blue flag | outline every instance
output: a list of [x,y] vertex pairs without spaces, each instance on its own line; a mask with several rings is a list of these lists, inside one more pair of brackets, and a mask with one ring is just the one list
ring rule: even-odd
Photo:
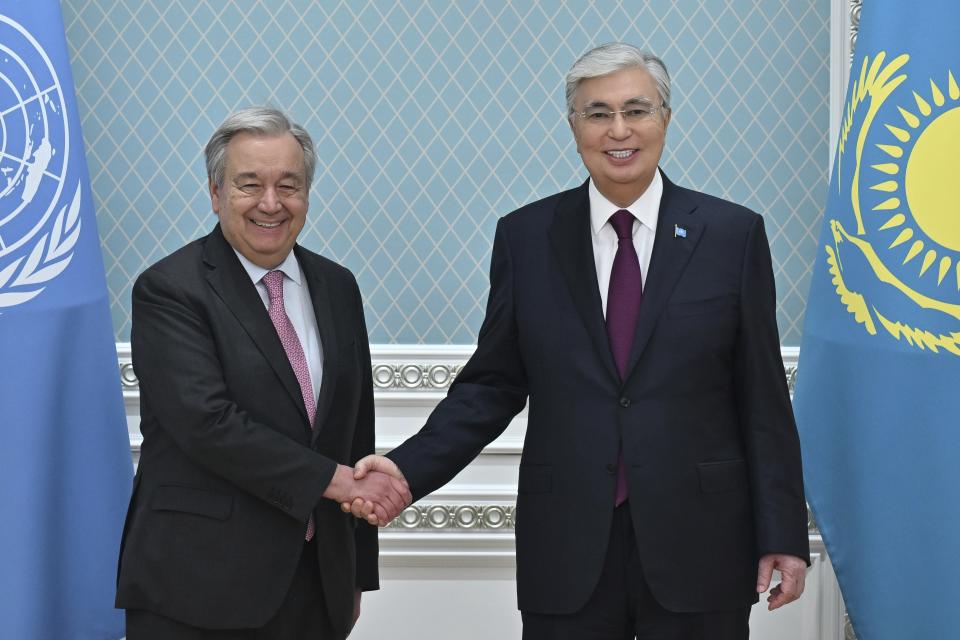
[[58,0],[0,3],[0,555],[0,639],[114,639],[123,636],[123,614],[113,608],[118,549],[132,478],[132,466],[102,259]]
[[795,404],[803,451],[807,494],[833,563],[854,628],[860,640],[947,639],[960,635],[960,608],[955,577],[960,573],[960,199],[960,3],[950,0],[909,3],[898,0],[872,0],[864,4],[821,236],[818,245],[800,354]]

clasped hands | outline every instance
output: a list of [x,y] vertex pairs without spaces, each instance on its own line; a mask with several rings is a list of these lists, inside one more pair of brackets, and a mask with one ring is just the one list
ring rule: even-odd
[[341,504],[342,510],[377,526],[385,526],[413,501],[409,486],[400,470],[392,460],[382,456],[370,455],[360,460],[353,469],[344,465],[338,466],[324,496]]

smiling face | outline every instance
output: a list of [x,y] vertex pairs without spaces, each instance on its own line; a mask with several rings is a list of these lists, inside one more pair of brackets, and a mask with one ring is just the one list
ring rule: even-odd
[[[620,114],[607,123],[588,122],[575,114],[571,119],[571,126],[578,150],[595,186],[605,197],[618,206],[625,207],[637,200],[651,183],[663,150],[666,131],[670,118],[670,110],[663,109],[638,123],[628,122]],[[612,111],[624,110],[637,100],[657,105],[661,104],[655,81],[644,68],[628,68],[607,75],[581,80],[574,96],[574,108],[579,113],[590,107],[603,107]]]
[[211,181],[210,190],[213,211],[218,214],[224,236],[232,247],[256,265],[270,270],[280,264],[290,252],[304,224],[308,207],[308,193],[301,146],[290,133],[274,136],[243,132],[235,135],[226,147],[224,183],[221,188]]

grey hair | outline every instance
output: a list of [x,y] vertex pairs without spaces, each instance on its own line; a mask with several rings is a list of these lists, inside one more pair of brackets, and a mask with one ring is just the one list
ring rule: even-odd
[[574,100],[575,94],[581,82],[586,79],[608,75],[627,68],[643,68],[650,74],[656,84],[659,95],[665,109],[670,109],[670,78],[664,62],[653,54],[626,43],[614,42],[598,46],[583,54],[572,66],[565,78],[568,117],[575,113]]
[[230,114],[212,135],[205,147],[204,153],[208,177],[218,188],[222,188],[225,176],[226,148],[233,137],[241,133],[250,133],[258,135],[277,136],[289,133],[293,136],[302,148],[306,187],[309,192],[316,165],[316,154],[313,141],[308,132],[300,125],[292,122],[281,110],[267,106],[253,106],[240,109]]

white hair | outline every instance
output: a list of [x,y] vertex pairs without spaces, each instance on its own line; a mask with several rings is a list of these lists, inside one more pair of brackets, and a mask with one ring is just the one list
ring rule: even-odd
[[253,106],[240,109],[230,114],[212,135],[204,150],[208,177],[218,188],[222,188],[225,175],[226,149],[231,139],[236,135],[244,132],[259,135],[282,135],[289,132],[302,147],[306,187],[308,192],[313,178],[316,164],[316,154],[312,138],[302,126],[294,123],[280,110],[267,106]]
[[655,82],[660,99],[665,110],[670,108],[670,78],[665,65],[661,59],[653,54],[626,43],[614,42],[601,45],[585,53],[574,63],[565,78],[568,116],[575,114],[574,98],[579,85],[583,80],[608,75],[624,69],[633,68],[643,68],[649,73]]

